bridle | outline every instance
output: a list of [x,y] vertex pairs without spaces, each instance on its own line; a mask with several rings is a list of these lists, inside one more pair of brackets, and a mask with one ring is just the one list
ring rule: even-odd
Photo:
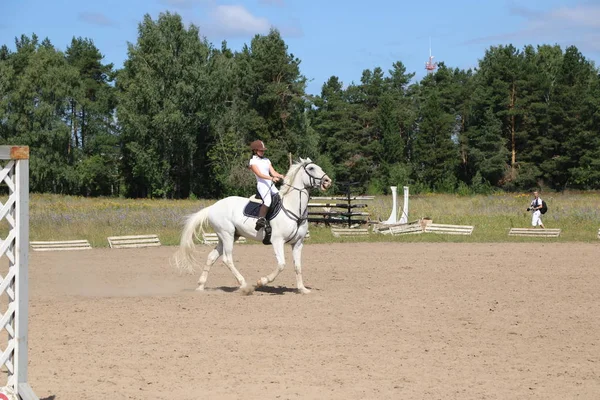
[[315,163],[311,162],[304,164],[303,168],[307,175],[309,176],[310,180],[310,187],[317,187],[316,183],[318,182],[318,186],[321,186],[323,180],[327,174],[325,173],[319,178],[313,175],[308,171],[307,166],[311,165],[312,164],[316,165]]
[[[286,209],[282,201],[282,210],[290,219],[295,220],[297,224],[295,232],[290,236],[290,239],[286,240],[286,243],[290,241],[294,237],[297,232],[299,228],[304,222],[308,220],[308,201],[310,198],[309,192],[307,187],[298,188],[292,185],[285,183],[282,184],[287,186],[293,190],[298,191],[299,195],[299,210],[298,214],[296,214],[290,210]],[[316,165],[314,162],[310,162],[303,165],[304,172],[308,175],[310,183],[308,187],[311,188],[317,187],[322,185],[323,180],[327,175],[325,172],[320,178],[310,173],[307,167],[312,164]],[[307,197],[307,206],[304,212],[301,208],[302,200],[302,194],[305,193]]]

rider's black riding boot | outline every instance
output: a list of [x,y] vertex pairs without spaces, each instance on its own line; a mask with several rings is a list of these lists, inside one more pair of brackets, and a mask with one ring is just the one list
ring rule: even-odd
[[263,204],[262,204],[259,211],[259,217],[257,221],[255,226],[255,230],[258,231],[263,228],[267,226],[270,228],[269,224],[265,217],[266,217],[269,207]]

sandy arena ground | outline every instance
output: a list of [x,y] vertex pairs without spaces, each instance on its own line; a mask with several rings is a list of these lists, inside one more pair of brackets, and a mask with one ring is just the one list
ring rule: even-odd
[[[600,252],[597,244],[429,244],[344,243],[331,245],[306,244],[303,255],[304,282],[313,292],[308,295],[297,294],[290,250],[286,250],[288,265],[273,285],[246,297],[235,291],[236,281],[220,261],[212,269],[204,294],[194,291],[199,274],[180,276],[168,263],[176,247],[129,250],[94,249],[90,251],[30,253],[29,383],[41,400],[140,399],[190,400],[215,399],[600,399]],[[275,265],[271,247],[257,245],[236,245],[234,261],[249,283],[270,272]],[[202,246],[203,260],[210,249]]]

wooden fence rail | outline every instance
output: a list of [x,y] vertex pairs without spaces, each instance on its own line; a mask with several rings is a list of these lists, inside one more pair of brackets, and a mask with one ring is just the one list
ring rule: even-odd
[[156,234],[149,235],[141,235],[119,236],[112,236],[107,238],[110,248],[120,249],[121,248],[139,248],[161,246],[161,242]]
[[561,229],[547,229],[525,228],[511,228],[508,234],[510,236],[515,236],[538,237],[559,237],[560,233],[561,233]]
[[31,241],[30,245],[33,251],[59,251],[82,250],[88,250],[92,249],[91,245],[88,240],[70,240],[66,241]]

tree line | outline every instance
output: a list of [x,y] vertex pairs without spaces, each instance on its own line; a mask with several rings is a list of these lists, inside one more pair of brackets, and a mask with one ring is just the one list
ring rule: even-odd
[[278,31],[256,36],[239,51],[232,51],[224,41],[219,48],[206,41],[196,25],[185,26],[180,16],[165,11],[155,21],[147,14],[139,25],[137,42],[128,44],[127,58],[121,70],[103,62],[103,55],[90,38],[74,38],[63,53],[48,40],[24,35],[16,39],[14,52],[4,45],[0,48],[0,143],[31,147],[30,186],[32,191],[75,195],[180,198],[216,198],[233,194],[250,195],[254,179],[247,169],[250,142],[261,138],[269,148],[268,155],[278,170],[286,171],[290,155],[313,158],[338,182],[355,182],[359,191],[377,194],[394,185],[411,185],[412,193],[429,191],[483,193],[495,190],[528,190],[536,186],[551,189],[600,189],[600,70],[573,45],[563,50],[559,45],[526,46],[520,50],[509,44],[487,48],[475,71],[452,68],[440,62],[436,71],[417,81],[399,60],[387,72],[379,67],[364,71],[358,82],[345,83],[333,75],[322,86],[320,95],[312,96],[306,93],[307,80],[300,70],[301,60],[292,55]]

